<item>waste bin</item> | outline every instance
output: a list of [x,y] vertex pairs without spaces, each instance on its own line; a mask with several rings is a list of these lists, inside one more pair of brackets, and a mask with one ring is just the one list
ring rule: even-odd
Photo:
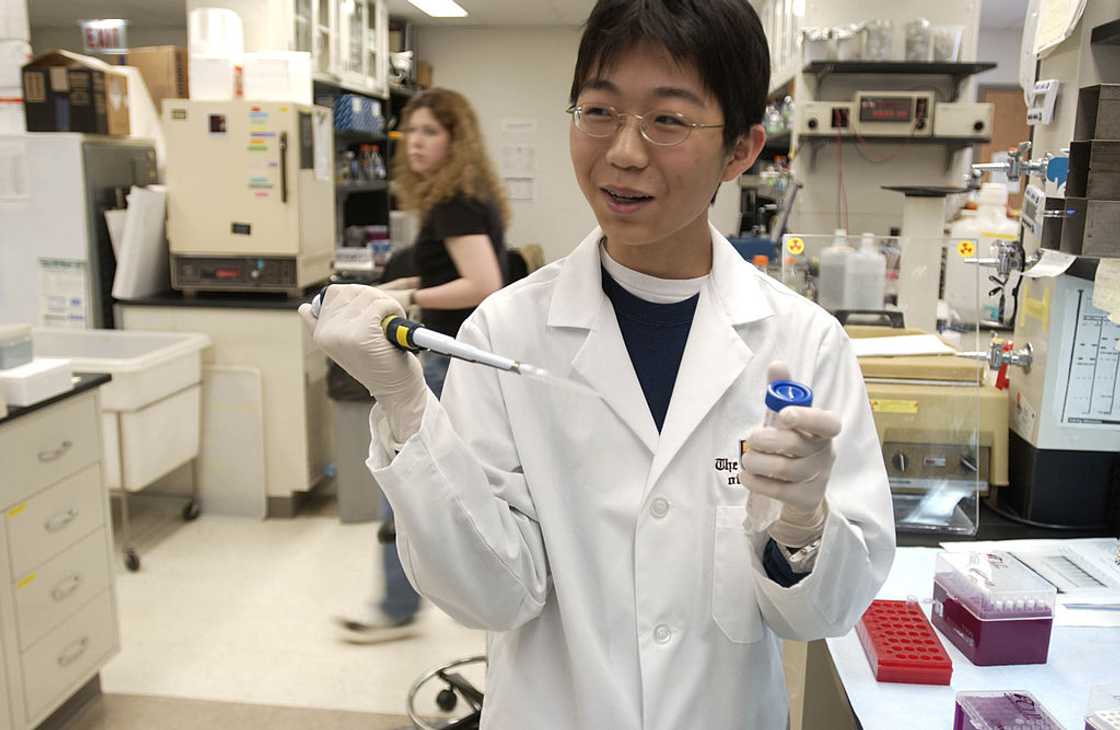
[[339,520],[344,523],[356,523],[376,521],[380,518],[380,488],[366,466],[371,439],[369,424],[369,414],[374,401],[365,388],[331,360],[328,372],[328,395],[334,402],[336,465],[336,478]]

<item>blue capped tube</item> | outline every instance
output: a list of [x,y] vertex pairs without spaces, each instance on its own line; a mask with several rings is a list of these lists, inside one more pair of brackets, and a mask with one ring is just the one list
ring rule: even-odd
[[781,410],[789,406],[811,407],[813,400],[813,392],[808,386],[791,380],[777,380],[769,383],[764,400],[766,407],[763,424],[765,426],[773,426]]

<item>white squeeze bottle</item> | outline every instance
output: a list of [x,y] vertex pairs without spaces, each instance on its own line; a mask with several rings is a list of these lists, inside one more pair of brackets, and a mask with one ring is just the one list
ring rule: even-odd
[[846,275],[848,261],[854,250],[848,245],[846,231],[842,229],[836,229],[833,244],[821,252],[817,300],[819,305],[831,312],[847,308],[847,303],[845,295]]
[[861,238],[860,249],[848,257],[844,290],[845,302],[844,309],[855,310],[883,310],[885,301],[886,271],[886,258],[880,253],[877,241],[873,233],[864,233]]

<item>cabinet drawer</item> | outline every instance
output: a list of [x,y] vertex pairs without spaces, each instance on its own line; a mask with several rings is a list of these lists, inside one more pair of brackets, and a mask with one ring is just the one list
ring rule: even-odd
[[75,475],[25,501],[11,507],[6,513],[7,532],[13,579],[19,579],[85,537],[103,522],[104,491],[101,482],[100,463],[95,463]]
[[108,588],[110,584],[110,564],[106,545],[107,537],[104,528],[96,531],[40,568],[20,577],[15,584],[16,609],[21,650],[26,650],[75,613],[94,596]]
[[100,421],[93,393],[86,395],[73,397],[28,415],[0,428],[0,464],[4,464],[0,490],[0,505],[16,502],[101,459],[101,447],[99,435]]
[[117,647],[117,624],[110,592],[105,591],[74,616],[22,655],[23,685],[28,723],[35,721],[66,699],[63,695],[93,674]]

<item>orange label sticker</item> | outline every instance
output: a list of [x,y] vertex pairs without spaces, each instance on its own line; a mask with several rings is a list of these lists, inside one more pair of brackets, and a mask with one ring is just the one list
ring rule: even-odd
[[976,253],[976,246],[974,242],[970,240],[962,240],[958,242],[956,249],[961,258],[972,258]]
[[786,243],[786,249],[788,253],[794,256],[799,256],[805,251],[805,245],[803,239],[799,237],[790,237]]

